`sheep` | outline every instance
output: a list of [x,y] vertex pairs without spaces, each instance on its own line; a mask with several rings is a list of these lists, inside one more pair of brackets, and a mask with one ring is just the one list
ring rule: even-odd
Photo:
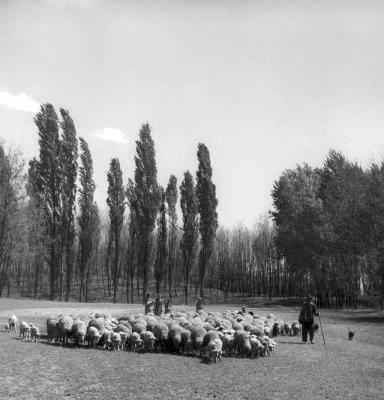
[[125,349],[127,348],[128,342],[130,339],[131,333],[129,332],[121,332],[121,331],[117,333],[119,333],[121,337],[121,349]]
[[89,339],[88,343],[89,347],[93,347],[97,345],[101,337],[101,336],[97,328],[93,326],[87,328],[87,335]]
[[4,326],[5,332],[10,332],[10,327],[9,323],[6,323]]
[[284,325],[284,330],[285,334],[291,336],[292,324],[289,322],[285,322]]
[[203,343],[204,337],[207,332],[202,326],[198,325],[194,325],[190,327],[187,329],[191,331],[191,335],[192,347],[195,352],[200,352],[201,347]]
[[168,340],[170,347],[174,352],[178,353],[181,349],[182,344],[181,339],[181,333],[183,329],[180,325],[176,324],[173,324],[169,329],[168,336]]
[[166,347],[167,343],[168,335],[169,330],[167,325],[163,322],[161,321],[157,321],[156,325],[154,327],[153,333],[157,340],[156,344],[157,343],[160,350],[164,351]]
[[105,350],[111,347],[112,347],[112,342],[111,338],[112,338],[113,331],[108,330],[104,330],[101,336],[99,343],[103,348]]
[[183,329],[181,333],[181,351],[184,353],[190,353],[192,350],[193,349],[191,337],[191,331],[187,329]]
[[251,357],[252,359],[256,356],[257,359],[260,356],[258,355],[262,355],[262,351],[264,348],[264,347],[257,337],[251,336],[249,340],[250,340],[251,348]]
[[20,332],[20,336],[21,340],[27,340],[30,335],[30,326],[27,322],[23,321],[20,324],[19,328]]
[[291,336],[297,336],[301,331],[301,326],[299,322],[298,321],[294,321],[293,323],[292,321],[291,332]]
[[34,339],[35,342],[38,342],[40,338],[40,330],[38,326],[34,325],[33,324],[30,328],[31,338],[31,342]]
[[230,356],[234,354],[235,350],[235,348],[234,335],[233,335],[228,334],[224,335],[222,339],[221,338],[223,345],[223,352],[226,356]]
[[12,331],[16,332],[16,328],[18,320],[18,319],[15,315],[11,315],[11,316],[8,321],[9,329],[10,332],[12,332]]
[[234,336],[235,342],[235,346],[236,350],[239,355],[245,355],[245,356],[251,353],[251,345],[249,339],[249,335],[247,332],[243,331],[236,331]]
[[209,330],[204,336],[202,344],[200,348],[200,356],[202,356],[202,354],[207,352],[211,346],[210,347],[210,343],[212,343],[217,339],[219,339],[219,335],[217,331],[215,330]]
[[222,347],[223,344],[222,341],[218,338],[208,344],[209,359],[214,362],[221,361]]
[[148,331],[144,331],[140,336],[143,342],[143,346],[144,350],[149,352],[154,350],[155,346],[156,338],[153,333],[154,332]]
[[69,337],[71,336],[72,332],[73,319],[72,318],[68,316],[64,316],[59,319],[58,324],[59,329],[60,333],[60,337],[61,343],[64,345],[66,342],[68,345]]
[[114,332],[111,337],[112,344],[112,348],[115,350],[120,351],[121,341],[121,335],[119,333],[115,332]]
[[49,317],[46,322],[47,328],[47,338],[49,343],[51,343],[54,339],[56,344],[57,343],[58,343],[60,336],[60,331],[58,325],[58,320],[54,318]]
[[142,340],[140,336],[137,332],[133,332],[131,336],[131,347],[134,353],[136,350],[140,350],[142,346]]
[[73,323],[72,328],[72,334],[74,338],[75,344],[78,346],[83,346],[85,341],[86,333],[86,326],[85,322],[78,320]]

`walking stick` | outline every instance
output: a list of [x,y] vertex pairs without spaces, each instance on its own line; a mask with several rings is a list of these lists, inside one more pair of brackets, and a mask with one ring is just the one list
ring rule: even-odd
[[319,314],[318,316],[320,324],[321,331],[323,339],[324,345],[325,348],[325,340],[322,326],[321,322],[320,313],[317,314]]

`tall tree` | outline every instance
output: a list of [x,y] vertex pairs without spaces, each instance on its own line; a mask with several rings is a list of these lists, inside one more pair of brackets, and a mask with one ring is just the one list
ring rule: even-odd
[[80,182],[79,193],[79,215],[77,219],[79,226],[79,259],[80,281],[79,301],[81,302],[84,289],[86,274],[88,270],[92,252],[95,222],[94,198],[95,184],[93,178],[93,161],[87,142],[82,138],[80,138],[80,147],[81,153],[80,155],[81,165],[79,169]]
[[62,189],[61,193],[62,205],[62,227],[63,243],[65,247],[66,273],[66,288],[65,301],[69,300],[71,285],[73,265],[74,255],[73,247],[75,238],[75,229],[74,225],[76,202],[76,190],[78,147],[75,125],[67,110],[60,109],[62,120],[60,123],[63,133],[60,143],[60,161],[62,172]]
[[23,244],[24,238],[22,235],[21,206],[21,201],[23,194],[23,188],[25,181],[25,175],[23,172],[24,165],[19,152],[10,150],[6,153],[2,145],[0,145],[0,298],[6,283],[9,282],[9,276],[10,268],[16,257],[17,248],[19,244]]
[[61,171],[59,159],[60,148],[58,118],[53,106],[48,103],[41,106],[40,110],[36,115],[34,120],[38,128],[39,142],[39,161],[32,161],[35,165],[37,187],[40,193],[47,217],[49,229],[49,236],[50,258],[49,262],[50,268],[50,285],[49,296],[50,300],[54,300],[55,296],[55,289],[57,281],[58,268],[59,264],[59,240],[61,209]]
[[184,285],[185,303],[188,303],[189,286],[191,274],[195,262],[198,234],[198,209],[193,178],[189,171],[184,172],[184,179],[180,187],[180,194],[181,192],[180,202],[183,218],[183,232],[181,242],[181,246],[183,258]]
[[[129,241],[127,249],[128,252],[127,257],[127,277],[129,276],[130,285],[131,303],[133,303],[134,279],[135,274],[136,270],[137,246],[138,228],[138,203],[136,195],[135,187],[133,181],[129,178],[126,190],[126,196],[127,196],[130,215],[129,216]],[[127,303],[129,301],[128,278],[127,280]],[[139,279],[137,275],[137,280]]]
[[166,194],[161,186],[159,189],[161,199],[159,216],[157,222],[158,227],[157,232],[157,245],[155,265],[154,273],[156,282],[156,292],[158,295],[161,291],[161,286],[166,270],[167,248],[167,236],[168,231],[166,213],[167,213],[166,202]]
[[199,227],[201,238],[201,242],[202,246],[200,251],[199,260],[199,280],[200,296],[204,297],[204,282],[207,270],[213,253],[215,237],[218,226],[218,216],[216,210],[218,203],[216,196],[216,188],[212,180],[212,170],[209,151],[207,147],[203,143],[199,143],[197,153],[198,163],[196,193],[198,204],[198,209],[200,217],[200,223]]
[[176,284],[177,276],[176,268],[177,264],[177,251],[178,247],[177,242],[178,236],[177,217],[176,206],[178,197],[177,182],[177,178],[173,175],[171,175],[166,190],[165,195],[168,206],[169,226],[169,242],[168,265],[168,289],[169,297],[172,298],[172,284],[175,277],[175,282]]
[[142,125],[139,135],[139,139],[136,143],[135,170],[135,196],[137,200],[137,211],[138,241],[139,245],[138,252],[138,265],[142,268],[143,282],[143,302],[144,302],[148,286],[150,262],[151,239],[153,228],[154,230],[159,204],[159,191],[157,181],[157,172],[154,143],[151,136],[150,125],[147,123]]
[[120,237],[123,225],[125,205],[125,197],[123,185],[122,173],[119,161],[117,158],[112,158],[110,165],[110,169],[107,175],[108,179],[108,192],[107,203],[109,207],[110,225],[110,230],[114,248],[114,258],[113,281],[113,295],[114,303],[116,303],[116,297],[118,281],[119,267]]

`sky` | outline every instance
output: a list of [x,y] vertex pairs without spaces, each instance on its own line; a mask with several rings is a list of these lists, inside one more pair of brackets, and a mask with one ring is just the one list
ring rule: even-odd
[[93,157],[96,186],[96,199],[100,209],[106,208],[107,174],[111,158],[119,157],[125,183],[134,173],[135,144],[142,123],[149,122],[155,144],[159,184],[166,186],[170,175],[174,174],[180,184],[187,169],[195,176],[197,168],[197,146],[202,141],[209,148],[217,194],[219,223],[230,227],[240,222],[250,226],[272,207],[271,189],[283,171],[305,162],[313,166],[321,166],[330,148],[336,149],[365,168],[373,160],[382,162],[384,154],[384,1],[276,0],[176,0],[103,1],[99,0],[47,0],[21,1],[1,0],[0,7],[0,139],[6,146],[19,147],[27,161],[38,154],[38,134],[33,118],[41,103],[52,103],[58,112],[61,107],[69,110],[79,135],[88,142]]

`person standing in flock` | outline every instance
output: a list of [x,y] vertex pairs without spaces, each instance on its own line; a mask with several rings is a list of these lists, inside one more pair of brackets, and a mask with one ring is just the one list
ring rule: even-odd
[[163,308],[163,302],[160,294],[157,294],[154,307],[154,313],[156,316],[160,316],[162,314]]
[[154,311],[154,306],[155,300],[151,299],[151,297],[149,293],[147,293],[145,301],[145,315]]
[[165,314],[170,314],[172,310],[172,302],[171,298],[168,298],[165,303]]
[[196,313],[197,312],[204,309],[204,305],[205,305],[204,301],[201,297],[197,297],[196,309]]
[[309,334],[311,344],[314,344],[314,316],[319,316],[319,312],[318,312],[315,304],[314,304],[312,296],[308,295],[305,300],[302,306],[299,316],[299,322],[302,326],[302,341],[307,344],[308,334]]

